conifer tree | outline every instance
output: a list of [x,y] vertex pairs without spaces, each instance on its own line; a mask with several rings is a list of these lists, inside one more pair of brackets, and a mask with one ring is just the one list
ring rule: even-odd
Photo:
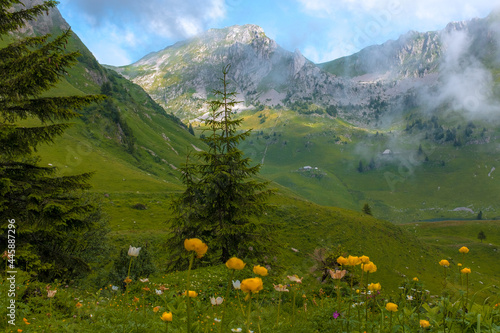
[[482,242],[486,239],[486,237],[485,233],[481,230],[478,234],[477,238]]
[[371,207],[370,207],[368,203],[365,203],[362,209],[363,213],[367,214],[368,215],[372,215]]
[[168,240],[169,253],[174,254],[171,264],[171,268],[181,268],[186,262],[182,256],[183,239],[196,237],[201,239],[208,244],[210,250],[204,258],[212,259],[212,262],[226,262],[231,256],[250,257],[259,257],[273,253],[271,226],[264,226],[257,218],[268,209],[267,199],[275,190],[268,189],[269,182],[260,182],[254,178],[260,170],[260,165],[250,166],[250,159],[243,157],[242,151],[238,149],[238,143],[250,136],[250,131],[237,131],[243,119],[233,119],[232,108],[236,105],[235,92],[228,92],[227,76],[230,66],[223,67],[222,89],[213,91],[216,99],[208,103],[212,114],[206,121],[209,131],[202,139],[208,146],[208,151],[196,152],[197,163],[191,162],[189,153],[186,164],[182,167],[183,181],[186,186],[185,192],[173,202],[172,207],[175,217],[172,221],[172,237]]
[[96,229],[105,225],[98,204],[82,191],[88,188],[89,173],[70,176],[59,176],[55,168],[40,166],[35,151],[40,144],[51,143],[71,125],[67,121],[79,115],[75,110],[101,98],[100,96],[82,96],[52,97],[47,93],[66,73],[64,69],[76,63],[79,52],[65,52],[65,46],[72,33],[68,30],[54,39],[49,35],[30,37],[16,37],[16,31],[31,20],[55,7],[57,2],[49,0],[27,9],[19,0],[0,0],[0,40],[9,42],[0,51],[0,216],[0,244],[7,244],[7,220],[15,220],[16,230],[16,267],[26,268],[41,278],[51,278],[76,274],[88,268],[87,262],[91,260],[92,250],[100,247],[95,243]]

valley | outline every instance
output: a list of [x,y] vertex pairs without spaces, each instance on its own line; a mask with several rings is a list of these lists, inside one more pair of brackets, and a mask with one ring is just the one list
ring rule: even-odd
[[[357,327],[368,326],[368,311],[381,316],[369,319],[385,328],[385,301],[399,302],[404,327],[418,329],[421,312],[437,327],[447,325],[444,313],[454,313],[453,324],[467,317],[459,300],[470,300],[468,327],[476,326],[479,313],[493,331],[500,315],[498,306],[500,220],[500,15],[493,13],[485,18],[450,23],[440,31],[410,32],[383,44],[371,46],[352,55],[316,65],[297,50],[290,53],[269,37],[259,25],[248,24],[210,30],[150,54],[127,66],[100,65],[78,36],[72,35],[63,49],[80,52],[77,63],[43,97],[102,95],[103,101],[83,107],[68,129],[51,143],[38,146],[33,158],[39,167],[51,167],[57,179],[90,172],[89,190],[78,192],[99,206],[99,226],[88,238],[81,236],[83,252],[102,248],[81,279],[35,281],[50,265],[20,256],[25,264],[18,282],[30,303],[22,314],[43,325],[52,325],[52,300],[32,315],[46,282],[56,284],[62,296],[54,299],[54,312],[64,330],[101,331],[131,328],[133,322],[137,330],[165,329],[157,319],[156,306],[183,318],[174,325],[174,332],[183,332],[179,325],[191,321],[182,294],[193,268],[193,285],[201,296],[193,301],[197,311],[210,319],[196,319],[197,329],[208,329],[216,315],[208,302],[211,296],[231,294],[230,325],[259,318],[258,310],[248,307],[226,280],[250,274],[249,266],[259,263],[270,270],[259,306],[267,310],[265,331],[288,332],[297,312],[303,332],[326,332],[321,318],[329,318],[324,326],[356,323],[350,309],[365,303],[366,319],[357,310]],[[237,255],[249,263],[245,271],[226,273],[229,266],[192,254],[187,270],[167,269],[173,255],[167,240],[178,232],[174,204],[190,206],[189,200],[178,204],[190,181],[199,181],[200,174],[188,174],[186,164],[199,161],[199,153],[213,149],[206,136],[216,136],[205,122],[211,118],[208,103],[215,101],[223,65],[230,65],[228,90],[236,92],[231,118],[241,122],[235,134],[250,133],[237,145],[252,166],[262,166],[252,181],[267,182],[265,188],[275,190],[263,212],[251,217],[248,229],[264,224],[274,238],[269,254],[255,261],[253,244],[239,247]],[[48,32],[58,35],[70,27],[55,7],[40,19],[0,41],[0,50],[18,37],[35,36]],[[378,267],[374,273],[337,262],[338,256],[367,255]],[[382,296],[368,310],[368,281],[383,283]],[[295,288],[284,297],[283,319],[279,322],[281,298],[276,283]],[[349,278],[335,280],[329,268],[350,269]],[[15,124],[27,127],[45,125],[29,115]],[[131,245],[144,249],[138,259],[125,250]],[[72,215],[53,229],[63,235]],[[461,263],[472,269],[465,286]],[[340,321],[332,321],[332,312],[344,307]],[[201,206],[181,216],[189,221],[195,214]],[[304,277],[304,285],[293,284],[295,275]],[[86,306],[75,314],[73,300]],[[141,319],[135,318],[138,311],[145,311]],[[458,251],[465,245],[470,255]],[[438,260],[450,260],[445,268]],[[419,296],[419,305],[410,302]],[[33,261],[39,271],[28,266]],[[203,192],[194,186],[196,196]]]

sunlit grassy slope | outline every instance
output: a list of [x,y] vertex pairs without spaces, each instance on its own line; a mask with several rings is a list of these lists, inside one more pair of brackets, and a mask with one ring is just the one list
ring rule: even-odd
[[[365,202],[371,206],[375,216],[397,222],[442,218],[474,218],[481,210],[487,219],[498,217],[499,202],[495,199],[500,185],[493,168],[498,168],[498,130],[489,126],[484,135],[490,138],[487,142],[466,144],[456,148],[452,142],[440,143],[425,139],[423,134],[407,134],[402,127],[383,130],[372,130],[356,127],[338,119],[333,119],[324,115],[302,115],[290,110],[267,110],[261,111],[246,111],[239,114],[244,120],[243,125],[246,129],[253,128],[252,135],[240,146],[254,161],[263,163],[262,175],[319,204],[360,210]],[[475,133],[479,133],[483,126],[479,122]],[[474,212],[463,210],[453,211],[462,206]],[[359,172],[360,161],[364,171]],[[383,154],[386,149],[390,150],[390,154]]]

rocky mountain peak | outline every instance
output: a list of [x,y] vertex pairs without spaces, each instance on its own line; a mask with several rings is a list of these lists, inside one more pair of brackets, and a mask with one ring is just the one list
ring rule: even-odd
[[197,40],[206,44],[219,44],[230,45],[236,43],[247,44],[251,44],[260,39],[269,40],[269,38],[265,35],[264,31],[260,26],[251,24],[244,25],[235,25],[220,29],[211,29],[204,33],[200,35],[195,37],[194,40]]
[[237,25],[228,28],[228,32],[226,36],[226,41],[232,41],[239,42],[245,44],[250,44],[254,39],[263,38],[267,38],[265,35],[264,30],[259,26],[251,24],[241,26]]
[[466,30],[467,27],[469,22],[467,21],[455,21],[447,24],[447,25],[443,31],[445,33],[450,33],[454,31],[459,31]]
[[[48,15],[44,14],[39,16],[34,20],[29,22],[21,29],[18,31],[22,34],[35,35],[35,31],[39,34],[48,34],[52,31],[54,27],[64,31],[69,29],[71,27],[69,25],[64,19],[57,8],[53,8],[49,10]],[[14,6],[19,10],[27,8],[31,8],[37,5],[43,4],[44,0],[27,0],[23,2],[25,6],[19,5]]]

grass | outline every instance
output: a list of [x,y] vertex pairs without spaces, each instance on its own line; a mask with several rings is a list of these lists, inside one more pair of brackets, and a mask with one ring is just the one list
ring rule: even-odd
[[[266,110],[260,112],[248,111],[240,113],[245,129],[253,129],[252,135],[241,146],[244,152],[256,162],[264,162],[260,174],[321,205],[341,207],[358,210],[366,203],[370,204],[376,216],[396,223],[437,218],[474,218],[480,210],[490,219],[498,217],[498,203],[491,194],[498,192],[498,179],[494,171],[488,175],[498,162],[494,152],[498,143],[495,139],[483,144],[472,144],[456,148],[451,143],[440,144],[394,129],[375,132],[353,126],[340,120],[322,116],[305,116],[289,110]],[[312,179],[297,171],[306,165],[317,167],[326,175],[320,179]],[[453,210],[459,207],[469,207],[475,214]],[[496,137],[496,130],[489,129],[486,136]],[[366,169],[372,158],[375,163],[375,169]],[[363,172],[357,172],[360,160],[365,168]],[[392,155],[381,154],[387,148],[391,149]],[[423,146],[423,154],[418,154],[419,143]],[[483,124],[477,124],[478,133]],[[266,122],[259,123],[265,116]]]
[[[458,262],[471,268],[473,271],[471,276],[475,276],[473,284],[477,288],[491,284],[496,285],[497,293],[499,284],[498,276],[500,276],[500,265],[495,264],[498,260],[498,253],[500,246],[500,221],[480,221],[451,221],[429,222],[410,223],[402,225],[403,228],[413,233],[423,242],[429,246],[442,253],[448,258],[454,258],[451,262],[455,268]],[[459,246],[467,246],[475,256],[456,256]],[[476,237],[482,229],[487,238],[482,242]]]
[[[454,283],[460,273],[448,269],[448,283],[443,286],[444,276],[440,275],[436,293],[427,290],[429,284],[422,276],[418,279],[397,277],[401,288],[391,289],[382,282],[380,290],[367,293],[367,284],[378,280],[385,269],[380,266],[386,258],[379,262],[371,258],[379,268],[361,281],[361,266],[346,266],[347,274],[340,280],[327,279],[326,283],[322,284],[308,274],[302,274],[297,267],[291,266],[268,270],[269,274],[262,277],[264,289],[247,300],[244,292],[232,288],[227,295],[225,291],[230,276],[241,281],[255,275],[251,269],[256,263],[248,262],[244,269],[235,271],[234,275],[223,265],[201,268],[192,271],[190,289],[198,294],[191,300],[191,321],[193,332],[219,331],[222,315],[222,306],[211,305],[210,298],[225,297],[224,302],[228,303],[224,313],[225,331],[238,329],[265,332],[365,332],[439,332],[444,330],[448,332],[499,331],[500,307],[498,294],[483,301],[477,299],[473,291],[467,291],[463,273],[461,283]],[[89,286],[85,281],[62,283],[56,281],[48,286],[42,283],[29,280],[29,275],[20,271],[16,281],[18,298],[14,330],[2,320],[2,325],[6,332],[65,332],[128,332],[161,331],[167,327],[160,317],[163,312],[172,313],[172,322],[168,325],[169,332],[185,332],[187,323],[186,298],[181,295],[186,287],[187,272],[160,273],[145,280],[134,279],[125,291],[122,284],[107,284],[99,288]],[[272,285],[284,284],[288,291],[282,292],[275,290]],[[397,311],[392,313],[386,309],[389,301],[397,306]],[[421,320],[426,320],[431,327],[424,330],[420,328]],[[3,277],[0,287],[4,293],[9,285]],[[131,268],[133,272],[139,260],[143,260],[140,252]],[[54,298],[47,298],[47,291],[58,290]],[[289,278],[298,273],[300,284]],[[472,276],[466,281],[475,282],[477,278]],[[2,315],[6,315],[6,306],[2,306]],[[476,256],[472,248],[467,255]]]

